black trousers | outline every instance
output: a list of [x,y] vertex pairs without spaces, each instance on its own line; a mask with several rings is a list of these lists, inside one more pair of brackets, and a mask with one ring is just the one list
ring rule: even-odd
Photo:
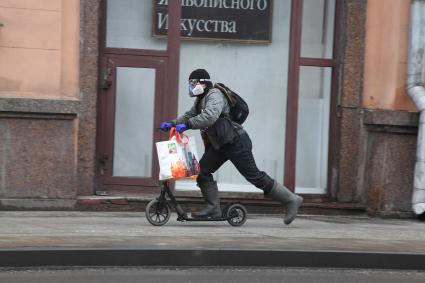
[[264,172],[259,170],[256,165],[252,152],[252,143],[248,134],[244,133],[244,134],[236,136],[233,143],[224,145],[224,146],[217,150],[210,146],[207,147],[200,161],[201,173],[199,174],[197,179],[198,185],[202,186],[202,184],[214,181],[212,173],[216,172],[226,161],[230,160],[241,174],[252,184],[258,188],[264,191],[265,194],[269,193],[273,187],[274,181],[271,177]]

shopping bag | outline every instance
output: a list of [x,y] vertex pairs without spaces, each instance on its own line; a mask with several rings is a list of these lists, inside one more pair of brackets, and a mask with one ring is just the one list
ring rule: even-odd
[[196,178],[200,171],[199,158],[196,147],[196,143],[194,139],[178,132],[173,127],[170,132],[170,137],[168,141],[157,142],[156,144],[158,156],[159,166],[160,167],[159,180],[163,180],[189,178]]

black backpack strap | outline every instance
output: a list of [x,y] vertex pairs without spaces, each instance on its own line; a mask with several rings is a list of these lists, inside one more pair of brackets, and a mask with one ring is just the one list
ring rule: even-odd
[[214,86],[214,88],[216,88],[220,90],[224,95],[226,98],[228,102],[231,107],[234,106],[235,102],[230,93],[230,89],[227,87],[222,83],[216,83]]

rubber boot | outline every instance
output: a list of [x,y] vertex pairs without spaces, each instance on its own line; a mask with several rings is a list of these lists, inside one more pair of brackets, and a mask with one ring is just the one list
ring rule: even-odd
[[207,206],[203,209],[201,211],[192,213],[192,217],[197,218],[201,218],[210,217],[217,218],[222,216],[221,213],[219,194],[217,184],[214,180],[214,182],[210,182],[200,185],[199,186],[206,202],[207,202]]
[[303,201],[303,198],[293,193],[285,187],[275,181],[272,189],[267,196],[277,201],[281,202],[285,206],[286,210],[286,214],[284,217],[284,222],[287,226],[294,220],[298,212],[298,209],[301,205]]

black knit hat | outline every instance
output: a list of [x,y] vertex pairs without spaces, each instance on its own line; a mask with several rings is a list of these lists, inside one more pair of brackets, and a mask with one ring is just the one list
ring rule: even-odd
[[210,79],[210,76],[208,72],[204,69],[196,69],[190,74],[189,79],[189,80],[194,79],[200,80],[205,79]]

